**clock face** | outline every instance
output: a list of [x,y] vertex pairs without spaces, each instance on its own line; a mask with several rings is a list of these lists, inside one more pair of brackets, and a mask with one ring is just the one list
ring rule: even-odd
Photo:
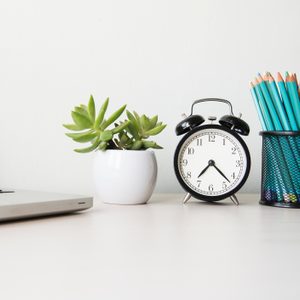
[[186,135],[178,146],[175,156],[175,168],[177,177],[184,188],[194,196],[206,200],[221,200],[233,194],[243,185],[249,174],[250,162],[250,157],[248,149],[242,139],[236,134],[232,134],[232,131],[224,129],[217,125],[207,125],[192,131]]

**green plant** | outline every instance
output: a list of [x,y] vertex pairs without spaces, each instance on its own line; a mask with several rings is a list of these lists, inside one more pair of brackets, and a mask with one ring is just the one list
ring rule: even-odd
[[[90,143],[90,146],[85,148],[75,149],[74,151],[81,153],[85,153],[97,150],[115,149],[138,150],[144,150],[150,148],[159,149],[163,148],[152,141],[146,140],[151,136],[159,134],[167,125],[160,123],[157,116],[150,118],[144,115],[140,117],[135,111],[133,114],[126,110],[128,120],[117,122],[117,119],[121,116],[127,106],[124,105],[116,111],[109,117],[105,120],[105,116],[109,102],[109,98],[103,103],[97,115],[96,112],[95,102],[92,95],[91,95],[87,106],[82,104],[75,107],[71,114],[74,124],[65,124],[62,126],[76,133],[66,133],[67,136],[71,138],[76,142],[83,143]],[[110,128],[108,127],[114,123],[114,128]]]
[[82,104],[75,107],[71,114],[74,124],[64,124],[63,126],[68,129],[74,131],[79,131],[75,133],[66,133],[67,136],[71,138],[76,142],[83,143],[89,142],[92,144],[86,148],[75,149],[74,151],[81,153],[85,153],[90,152],[97,149],[104,150],[110,147],[113,147],[113,136],[121,132],[124,128],[128,126],[129,122],[130,121],[126,121],[112,129],[107,128],[118,119],[125,109],[127,105],[124,105],[112,114],[109,118],[105,119],[105,115],[109,102],[109,97],[102,105],[96,117],[96,112],[95,103],[92,95],[91,95],[87,106]]
[[[118,147],[122,149],[135,150],[144,150],[150,148],[159,149],[163,148],[153,141],[146,140],[151,136],[159,134],[167,126],[161,122],[158,122],[158,117],[157,115],[151,118],[150,118],[145,115],[139,116],[137,112],[132,113],[127,110],[126,112],[128,119],[130,122],[118,135],[118,139],[114,140]],[[122,122],[118,123],[120,124],[116,124],[117,128],[125,123]]]

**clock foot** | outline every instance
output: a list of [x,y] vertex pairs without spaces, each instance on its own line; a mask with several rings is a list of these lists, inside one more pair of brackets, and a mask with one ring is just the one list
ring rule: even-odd
[[239,202],[236,196],[233,194],[234,195],[230,196],[231,201],[236,205],[239,205]]
[[190,198],[191,198],[191,194],[189,193],[187,193],[184,198],[183,200],[183,204],[187,203]]

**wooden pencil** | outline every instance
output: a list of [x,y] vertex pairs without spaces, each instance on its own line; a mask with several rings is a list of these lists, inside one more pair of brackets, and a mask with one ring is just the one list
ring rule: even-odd
[[270,85],[270,93],[274,102],[274,105],[279,117],[284,130],[288,130],[287,131],[291,130],[291,126],[287,115],[283,104],[274,79],[270,73],[269,72],[267,76],[269,87]]
[[294,113],[294,112],[290,98],[288,94],[284,80],[280,72],[278,72],[277,75],[277,79],[278,85],[283,102],[289,119],[292,130],[297,131],[299,130]]
[[295,80],[297,87],[297,91],[299,89],[299,85],[296,73],[293,73],[293,76]]
[[258,78],[259,86],[263,94],[264,98],[266,102],[271,115],[272,120],[275,127],[275,130],[282,130],[283,128],[276,110],[269,92],[267,86],[265,82],[260,74],[258,74]]
[[276,128],[275,127],[273,123],[272,117],[270,113],[267,105],[262,92],[259,86],[259,82],[257,78],[255,78],[254,83],[254,87],[259,103],[260,108],[261,108],[267,130],[272,131]]
[[287,89],[291,102],[291,103],[296,120],[298,128],[299,130],[300,126],[300,101],[296,84],[295,80],[292,76],[288,75],[287,77],[286,75],[286,83]]
[[267,126],[266,123],[265,118],[262,113],[262,109],[259,102],[255,89],[253,82],[250,82],[250,88],[253,100],[255,104],[256,109],[258,114],[261,125],[263,130],[265,131],[267,130]]

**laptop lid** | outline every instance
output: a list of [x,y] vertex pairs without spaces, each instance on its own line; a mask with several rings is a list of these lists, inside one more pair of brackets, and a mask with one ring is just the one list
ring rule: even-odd
[[4,189],[0,194],[0,221],[4,221],[25,218],[29,218],[41,216],[60,214],[84,210],[93,207],[93,198],[87,196],[71,195],[65,194],[34,191],[17,190],[13,192],[9,189]]

